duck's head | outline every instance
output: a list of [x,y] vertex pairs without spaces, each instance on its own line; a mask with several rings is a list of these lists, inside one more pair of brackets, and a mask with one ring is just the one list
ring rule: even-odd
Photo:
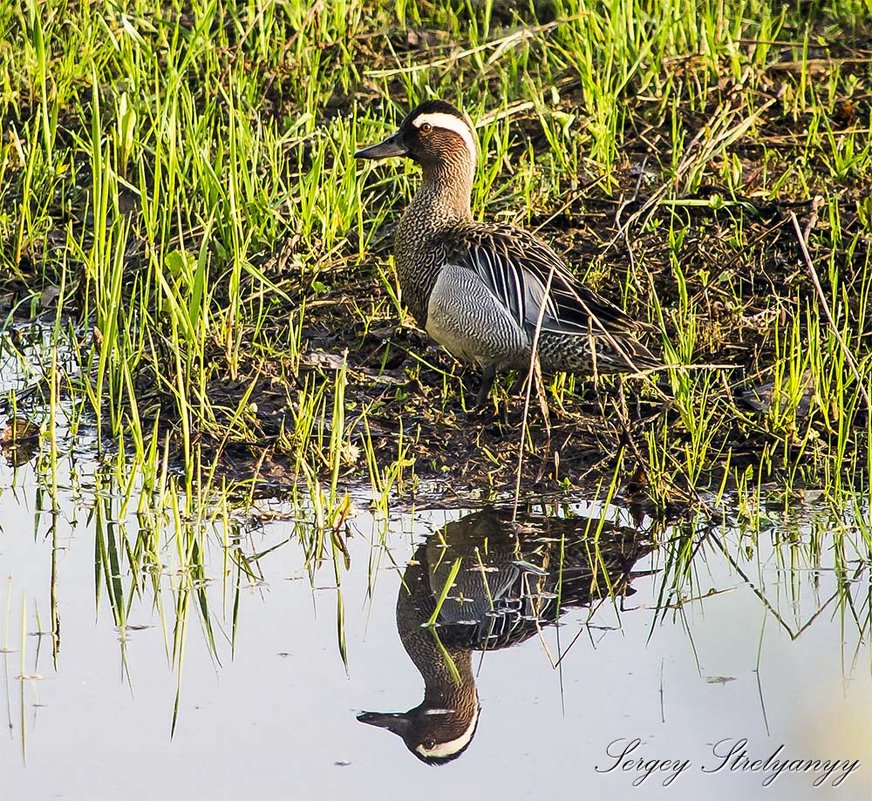
[[480,711],[477,698],[473,693],[472,703],[462,705],[458,708],[440,708],[424,703],[404,713],[363,712],[356,717],[361,722],[391,731],[401,737],[409,750],[420,760],[432,765],[441,765],[458,758],[471,743],[476,731]]
[[430,100],[421,104],[408,114],[396,132],[381,143],[360,149],[354,154],[355,158],[380,160],[389,157],[404,156],[418,162],[427,171],[450,167],[458,168],[462,165],[474,170],[477,154],[476,138],[471,124],[466,116],[452,104],[439,100]]

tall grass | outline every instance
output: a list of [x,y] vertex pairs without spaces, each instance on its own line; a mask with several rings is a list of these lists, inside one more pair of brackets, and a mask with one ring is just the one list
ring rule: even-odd
[[[344,477],[368,481],[380,498],[408,472],[408,426],[388,461],[373,449],[369,426],[381,402],[347,413],[342,393],[354,376],[356,335],[352,327],[336,332],[349,354],[342,369],[303,369],[302,361],[331,304],[340,304],[349,282],[356,288],[354,323],[364,332],[402,318],[402,303],[381,253],[380,229],[413,190],[414,179],[402,166],[361,172],[351,156],[357,145],[385,134],[408,107],[434,94],[461,104],[481,125],[482,165],[475,188],[475,212],[527,225],[572,206],[579,187],[594,181],[602,203],[631,204],[642,187],[652,203],[631,216],[634,233],[667,241],[669,298],[643,258],[621,277],[620,300],[660,326],[665,354],[683,365],[707,360],[717,344],[704,335],[718,276],[685,263],[703,211],[724,222],[738,251],[749,244],[749,152],[764,176],[753,181],[754,202],[806,199],[833,186],[845,191],[830,195],[811,240],[841,338],[857,356],[860,380],[849,370],[834,330],[804,288],[783,299],[792,314],[763,336],[771,352],[760,379],[774,384],[772,404],[761,419],[748,416],[724,394],[739,374],[671,372],[672,412],[647,433],[648,459],[665,483],[703,484],[711,464],[729,460],[736,426],[766,431],[765,462],[780,448],[794,465],[810,460],[818,476],[837,487],[852,454],[865,452],[861,385],[868,386],[869,211],[858,189],[869,174],[872,149],[862,97],[871,72],[862,58],[839,61],[840,38],[867,29],[867,0],[777,8],[762,0],[696,3],[617,0],[508,11],[492,3],[415,3],[375,9],[357,0],[334,4],[170,2],[157,15],[147,3],[74,5],[53,0],[0,7],[0,115],[6,122],[0,150],[0,269],[32,290],[59,284],[61,316],[79,327],[56,329],[74,342],[78,369],[72,379],[81,412],[94,419],[104,450],[123,442],[136,469],[153,480],[168,430],[188,498],[210,483],[216,456],[231,443],[257,443],[263,414],[260,392],[266,375],[279,375],[289,386],[281,433],[269,443],[289,458],[328,530],[342,517]],[[606,263],[593,259],[577,266],[602,290],[618,291]],[[726,301],[741,315],[742,291],[728,284]],[[809,375],[811,412],[800,420],[795,412],[806,400]],[[713,181],[719,193],[697,197]],[[571,381],[553,389],[560,400]],[[648,168],[655,186],[642,186]]]

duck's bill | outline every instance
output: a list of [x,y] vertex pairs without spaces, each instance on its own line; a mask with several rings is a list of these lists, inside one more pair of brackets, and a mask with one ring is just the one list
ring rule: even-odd
[[357,715],[357,720],[363,723],[381,728],[385,728],[397,734],[401,735],[409,726],[409,721],[407,715],[400,713],[363,712]]
[[406,155],[408,151],[402,140],[401,134],[397,132],[380,143],[360,149],[354,153],[354,157],[358,159],[381,159]]

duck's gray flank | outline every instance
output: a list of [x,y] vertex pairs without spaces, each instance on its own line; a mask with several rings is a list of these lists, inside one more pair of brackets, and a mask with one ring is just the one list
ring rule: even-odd
[[423,182],[397,226],[394,256],[403,299],[419,325],[456,357],[476,363],[484,371],[479,403],[485,400],[497,371],[528,368],[536,323],[541,318],[538,352],[543,371],[600,372],[639,372],[662,367],[662,363],[636,338],[645,326],[580,283],[552,249],[528,232],[506,225],[473,221],[470,206],[477,151],[472,126],[459,110],[444,101],[434,100],[421,104],[404,119],[398,131],[382,143],[357,151],[356,158],[375,159],[404,155],[422,166]]

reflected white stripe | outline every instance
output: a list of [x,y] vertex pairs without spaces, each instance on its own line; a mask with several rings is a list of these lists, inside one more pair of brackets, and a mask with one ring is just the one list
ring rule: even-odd
[[428,749],[422,744],[415,749],[417,753],[425,757],[430,757],[443,758],[457,753],[468,745],[474,734],[480,709],[477,704],[475,712],[466,730],[456,739],[443,743],[439,743]]

